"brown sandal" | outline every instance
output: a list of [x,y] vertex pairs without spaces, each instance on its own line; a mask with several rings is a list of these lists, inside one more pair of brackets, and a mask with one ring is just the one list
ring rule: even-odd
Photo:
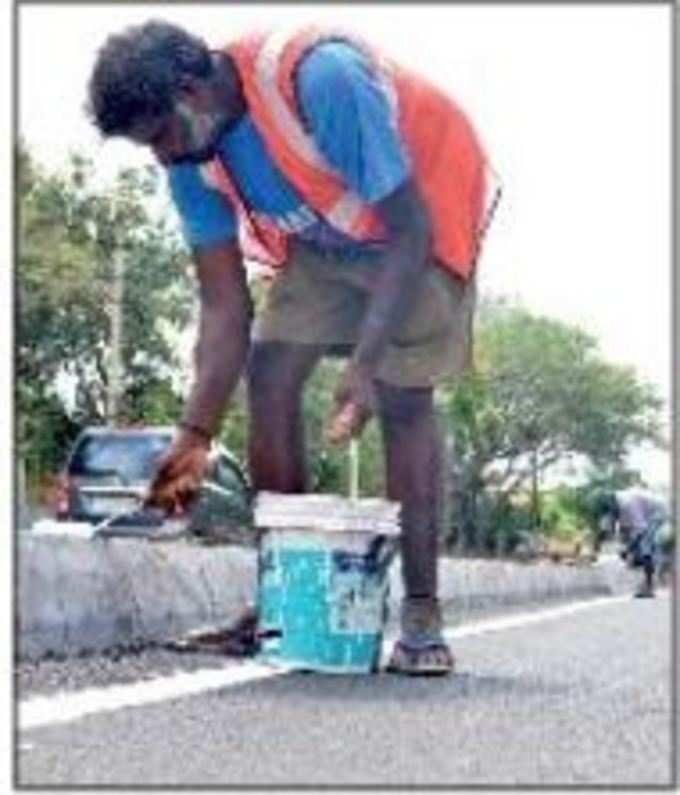
[[454,658],[442,636],[443,623],[441,607],[436,597],[408,597],[403,600],[401,607],[401,639],[396,642],[387,666],[387,671],[409,675],[443,675],[451,673],[454,668]]
[[403,641],[396,641],[389,661],[386,668],[388,672],[415,676],[419,675],[423,676],[444,675],[452,673],[455,666],[455,660],[448,646],[443,642],[416,648],[407,646]]

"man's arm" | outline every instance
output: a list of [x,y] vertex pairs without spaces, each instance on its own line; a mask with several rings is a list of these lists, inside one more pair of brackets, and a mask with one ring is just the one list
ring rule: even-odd
[[374,373],[388,343],[396,331],[406,320],[418,296],[429,258],[431,241],[429,218],[425,207],[413,182],[409,180],[375,206],[387,228],[390,242],[381,259],[381,268],[368,309],[360,330],[359,340],[352,358],[352,364]]
[[205,250],[195,252],[200,296],[200,316],[199,333],[196,348],[196,364],[195,381],[183,413],[182,425],[198,427],[211,437],[217,433],[224,410],[243,369],[248,350],[251,313],[250,298],[240,253],[234,244],[221,244]]
[[200,291],[200,320],[196,354],[195,380],[180,423],[180,430],[167,453],[160,463],[150,488],[148,504],[171,510],[181,507],[198,488],[206,470],[210,438],[216,434],[227,403],[238,381],[247,357],[251,314],[250,301],[241,255],[234,243],[223,243],[194,252]]
[[387,228],[390,242],[381,258],[381,267],[366,314],[360,329],[358,342],[335,396],[335,413],[328,426],[328,437],[330,441],[340,442],[359,433],[372,412],[373,396],[372,383],[387,345],[396,332],[406,321],[419,295],[429,259],[431,244],[429,216],[414,184],[409,180],[375,205]]

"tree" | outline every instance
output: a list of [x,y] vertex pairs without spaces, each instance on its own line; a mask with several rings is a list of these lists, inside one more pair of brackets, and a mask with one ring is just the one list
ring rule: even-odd
[[452,536],[457,535],[459,544],[475,548],[512,541],[503,537],[503,518],[512,513],[512,502],[520,490],[530,488],[532,517],[523,516],[522,521],[540,524],[540,477],[552,466],[572,454],[581,454],[596,467],[621,468],[630,447],[647,439],[661,445],[659,414],[662,402],[652,387],[639,379],[631,369],[609,364],[601,358],[594,339],[579,329],[549,318],[536,316],[521,307],[497,300],[480,306],[473,370],[446,392],[443,407],[453,435],[455,502],[457,506]]
[[[121,419],[128,422],[175,421],[179,403],[171,379],[180,364],[168,330],[177,335],[186,323],[193,300],[186,271],[187,257],[165,219],[151,213],[151,201],[158,191],[158,174],[155,168],[121,170],[112,189],[97,187],[92,162],[74,154],[64,173],[46,173],[22,146],[17,153],[18,198],[18,239],[16,338],[17,353],[16,384],[20,450],[26,454],[45,444],[45,432],[49,436],[50,422],[37,422],[36,415],[58,405],[70,420],[69,433],[54,436],[55,448],[63,453],[74,433],[85,424],[103,422],[107,414],[108,369],[111,341],[111,304],[113,257],[121,256],[124,268],[122,361],[124,373]],[[56,453],[35,464],[38,469],[52,467]],[[62,382],[73,392],[73,406],[66,404]],[[35,428],[41,427],[39,440]]]

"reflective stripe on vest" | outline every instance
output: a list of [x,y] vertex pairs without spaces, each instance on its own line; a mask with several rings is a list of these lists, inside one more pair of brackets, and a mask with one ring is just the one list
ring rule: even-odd
[[[430,214],[435,258],[445,267],[465,279],[473,271],[479,252],[480,235],[489,217],[488,164],[474,131],[464,114],[449,97],[422,79],[386,61],[356,37],[340,32],[307,28],[292,34],[285,31],[253,35],[240,39],[227,49],[239,72],[248,109],[273,161],[309,206],[338,230],[358,240],[381,237],[383,226],[375,210],[344,184],[326,161],[313,138],[305,130],[297,108],[294,80],[296,67],[309,49],[324,41],[341,39],[358,48],[367,58],[392,110],[394,121],[412,165],[412,175]],[[271,252],[270,262],[284,256],[285,245]],[[248,217],[261,233],[259,217]],[[268,236],[260,234],[260,242],[266,245]]]
[[260,216],[256,219],[250,214],[237,189],[218,156],[198,167],[206,184],[220,192],[228,199],[236,215],[239,244],[246,257],[278,268],[285,263],[287,248],[287,241],[285,233],[278,229],[274,223]]
[[[383,230],[372,208],[353,191],[340,181],[323,156],[313,138],[305,130],[294,107],[294,98],[287,74],[281,74],[281,68],[286,57],[292,68],[306,51],[322,41],[349,39],[345,34],[328,31],[322,32],[314,28],[308,28],[292,37],[287,30],[276,30],[264,39],[255,60],[255,83],[280,138],[284,138],[299,158],[321,175],[334,190],[331,200],[315,207],[331,225],[344,234],[361,240],[371,233],[377,235]],[[379,75],[382,87],[386,95],[396,96],[393,88],[382,84],[384,75]]]

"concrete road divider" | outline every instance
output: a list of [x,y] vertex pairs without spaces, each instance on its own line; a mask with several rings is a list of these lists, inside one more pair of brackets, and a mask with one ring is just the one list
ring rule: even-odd
[[53,536],[33,537],[24,532],[18,543],[16,606],[16,648],[19,659],[37,659],[50,653],[59,656],[119,647],[128,648],[177,636],[202,626],[232,621],[253,601],[256,576],[256,558],[253,551],[241,547],[221,546],[208,547],[179,542],[157,543],[131,539],[91,540]]
[[[52,536],[32,536],[30,532],[19,533],[17,561],[16,620],[16,653],[19,659],[39,659],[48,655],[69,656],[118,648],[129,648],[170,639],[204,627],[222,626],[235,620],[255,600],[257,563],[255,550],[236,546],[204,546],[180,541],[156,543],[134,539],[87,539]],[[440,594],[443,602],[460,612],[461,617],[482,610],[502,610],[516,606],[607,595],[633,589],[636,577],[616,559],[589,566],[570,566],[550,563],[524,564],[497,561],[443,559],[440,565]],[[395,604],[401,599],[402,589],[398,560],[391,570],[391,595]]]

